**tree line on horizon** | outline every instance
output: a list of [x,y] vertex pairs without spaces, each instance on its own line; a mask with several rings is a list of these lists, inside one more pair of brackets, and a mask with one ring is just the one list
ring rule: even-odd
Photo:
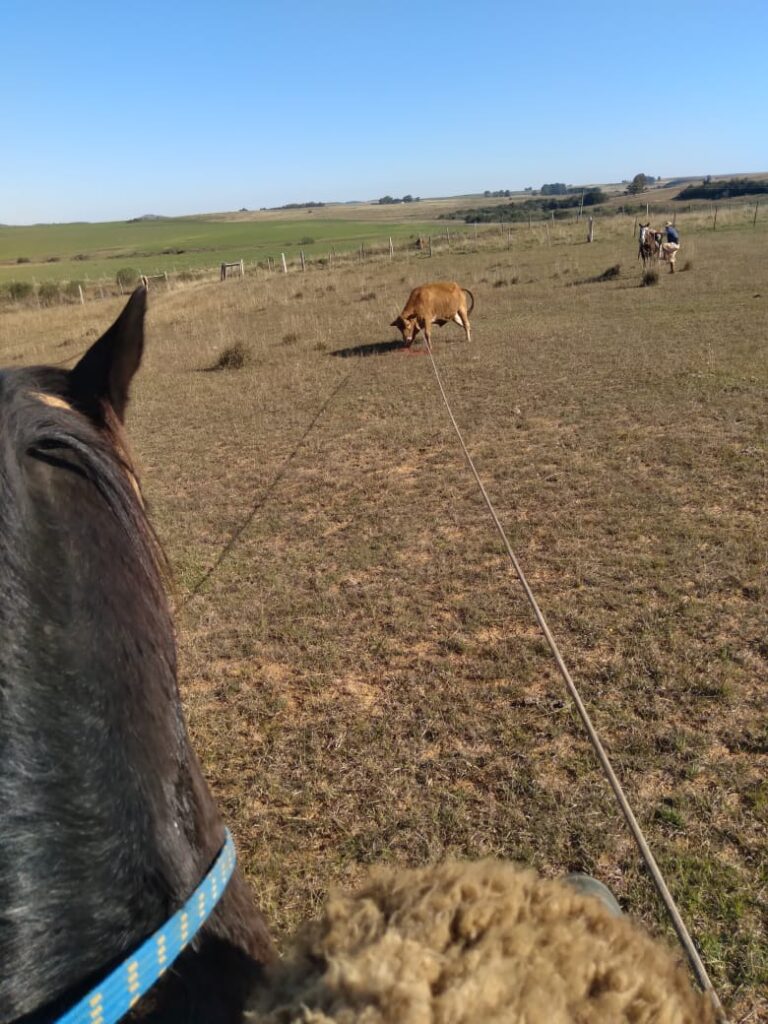
[[741,178],[714,181],[708,176],[699,184],[692,184],[685,187],[674,198],[680,201],[695,199],[718,199],[731,198],[748,195],[756,195],[768,193],[768,180],[761,180]]
[[583,190],[578,189],[560,198],[544,195],[514,203],[504,204],[445,213],[439,219],[462,220],[466,223],[495,223],[527,220],[530,216],[554,213],[555,218],[568,216],[573,209],[579,207],[593,207],[606,201],[608,197],[600,188]]
[[386,195],[378,199],[378,205],[389,205],[402,203],[421,202],[421,197],[408,194],[400,198],[389,195]]

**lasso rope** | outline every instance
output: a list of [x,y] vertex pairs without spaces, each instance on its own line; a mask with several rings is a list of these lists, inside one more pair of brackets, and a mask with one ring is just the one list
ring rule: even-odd
[[469,467],[475,479],[536,618],[585,727],[591,743],[609,781],[629,828],[671,919],[675,931],[702,988],[708,995],[721,1022],[728,1022],[724,1010],[701,959],[627,799],[551,632],[475,466],[453,413],[429,343],[425,337],[425,343],[440,392]]
[[308,438],[315,426],[329,407],[336,396],[345,386],[352,376],[353,370],[350,370],[334,387],[319,407],[295,444],[289,455],[285,459],[259,498],[257,498],[247,515],[231,532],[215,560],[202,574],[183,599],[178,602],[174,610],[174,614],[179,614],[200,592],[205,585],[218,571],[223,563],[286,474],[289,468]]

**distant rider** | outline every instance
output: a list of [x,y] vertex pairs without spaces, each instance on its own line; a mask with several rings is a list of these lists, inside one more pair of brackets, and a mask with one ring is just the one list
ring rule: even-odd
[[679,234],[672,222],[668,221],[665,226],[666,237],[666,241],[662,243],[662,258],[670,264],[670,272],[674,274],[676,256],[680,246]]

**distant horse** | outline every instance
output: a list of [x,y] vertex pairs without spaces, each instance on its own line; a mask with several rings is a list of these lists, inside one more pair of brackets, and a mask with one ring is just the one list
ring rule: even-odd
[[650,220],[647,225],[639,224],[639,235],[638,258],[642,260],[644,267],[653,260],[658,259],[661,251],[661,242],[662,236],[660,232],[656,232],[650,229]]
[[[175,640],[163,583],[163,557],[146,516],[122,428],[131,380],[141,361],[146,292],[135,292],[117,321],[69,372],[41,366],[0,371],[0,1021],[51,1022],[84,995],[181,907],[210,868],[224,842],[224,827],[189,741],[177,689]],[[223,1024],[240,1020],[247,992],[259,984],[263,966],[275,958],[264,921],[252,903],[245,881],[236,872],[197,938],[137,1008],[145,1022]]]

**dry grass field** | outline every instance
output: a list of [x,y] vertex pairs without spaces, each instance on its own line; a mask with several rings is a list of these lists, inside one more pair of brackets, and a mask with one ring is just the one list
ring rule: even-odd
[[[660,934],[670,934],[662,911],[463,460],[425,356],[400,351],[389,323],[417,282],[453,277],[476,294],[471,347],[454,324],[435,331],[435,355],[470,449],[661,866],[734,1021],[768,1021],[768,647],[766,605],[768,461],[768,232],[765,224],[706,231],[705,220],[677,218],[684,239],[675,276],[663,269],[656,287],[641,287],[632,230],[600,228],[592,246],[561,229],[516,232],[512,244],[386,260],[179,288],[152,298],[148,351],[128,421],[152,515],[174,568],[182,688],[194,741],[234,834],[245,869],[278,938],[314,909],[333,884],[352,885],[370,863],[421,864],[445,857],[502,856],[532,864],[548,875],[583,870],[606,880],[626,908]],[[5,313],[0,318],[0,364],[64,360],[82,350],[120,308],[117,299],[81,306]],[[225,347],[243,345],[247,364],[240,370],[208,371]],[[593,280],[618,263],[617,277]]]
[[[312,208],[302,207],[288,210],[279,208],[259,210],[246,210],[206,214],[202,219],[217,221],[256,222],[279,222],[287,219],[307,221],[313,221],[325,218],[344,220],[392,223],[435,221],[444,213],[473,208],[479,205],[500,205],[513,201],[508,198],[486,198],[481,195],[473,195],[438,198],[425,198],[412,203],[382,204],[375,202],[364,202],[328,203],[321,207]],[[530,198],[527,193],[516,193],[514,199]]]
[[[531,198],[531,194],[522,191],[513,193],[510,197],[487,197],[482,194],[474,194],[462,196],[423,198],[411,203],[381,204],[377,201],[365,202],[328,203],[318,208],[301,207],[289,210],[278,208],[259,210],[246,210],[206,214],[201,219],[217,221],[256,222],[279,222],[287,219],[309,221],[325,218],[344,220],[397,224],[415,222],[438,221],[443,214],[473,209],[479,206],[501,206]],[[607,186],[610,193],[616,186]],[[673,196],[679,188],[671,191]]]

